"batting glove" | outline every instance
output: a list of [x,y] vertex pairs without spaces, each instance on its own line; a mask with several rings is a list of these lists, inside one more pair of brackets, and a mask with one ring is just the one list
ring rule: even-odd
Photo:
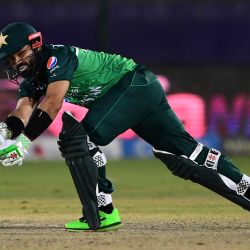
[[0,146],[0,157],[2,165],[7,167],[12,166],[21,166],[23,162],[25,155],[27,155],[27,151],[31,144],[31,142],[25,135],[21,134],[15,139],[17,140],[7,140],[1,145]]
[[12,166],[21,166],[24,158],[25,150],[20,142],[18,142],[11,140],[6,140],[0,147],[0,157],[2,165],[7,167]]
[[11,138],[11,132],[8,128],[6,123],[2,122],[0,122],[0,145],[6,141],[6,140]]

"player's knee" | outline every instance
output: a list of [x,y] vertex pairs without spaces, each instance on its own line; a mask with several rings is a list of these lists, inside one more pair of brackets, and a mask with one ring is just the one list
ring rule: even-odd
[[62,130],[59,135],[59,142],[58,140],[59,149],[61,152],[63,157],[66,158],[72,158],[84,156],[89,154],[87,139],[87,135],[84,129],[80,123],[70,114],[64,112],[63,117],[63,126]]
[[168,152],[154,149],[153,150],[154,155],[162,161],[173,174],[179,177],[186,179],[190,179],[190,178],[192,175],[197,164],[195,163],[189,159],[183,156],[178,156]]

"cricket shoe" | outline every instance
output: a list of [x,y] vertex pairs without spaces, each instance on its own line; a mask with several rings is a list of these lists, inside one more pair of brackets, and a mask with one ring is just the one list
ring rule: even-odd
[[[99,211],[100,221],[100,228],[94,231],[100,231],[98,232],[104,231],[102,232],[107,231],[116,230],[122,227],[122,224],[121,219],[119,215],[118,209],[114,208],[111,214],[104,213],[103,211]],[[65,228],[69,231],[93,231],[89,226],[85,218],[83,217],[78,220],[75,220],[65,224]]]

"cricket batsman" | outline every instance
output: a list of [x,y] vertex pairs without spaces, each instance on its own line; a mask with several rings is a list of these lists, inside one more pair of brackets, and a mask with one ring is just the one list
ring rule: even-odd
[[22,22],[16,22],[8,25],[0,31],[0,51],[1,71],[5,73],[9,80],[19,85],[18,100],[15,108],[4,121],[0,122],[0,158],[3,166],[21,166],[32,142],[46,130],[52,122],[65,101],[88,108],[88,113],[80,123],[69,113],[63,113],[63,125],[58,141],[59,149],[69,168],[76,189],[83,208],[83,217],[65,224],[65,228],[70,231],[87,231],[91,230],[102,231],[114,230],[120,228],[122,224],[118,209],[113,207],[112,198],[113,187],[111,182],[107,179],[105,166],[107,161],[98,146],[105,146],[115,139],[118,135],[130,128],[139,136],[153,146],[153,154],[161,160],[174,175],[197,183],[219,194],[245,209],[250,211],[250,177],[240,172],[238,168],[219,151],[199,143],[186,132],[183,126],[167,102],[165,94],[159,82],[154,74],[144,66],[138,64],[132,60],[118,55],[88,50],[73,46],[45,44],[41,33],[29,24]]

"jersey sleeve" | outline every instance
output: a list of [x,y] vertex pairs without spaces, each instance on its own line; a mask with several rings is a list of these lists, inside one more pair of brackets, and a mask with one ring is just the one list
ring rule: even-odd
[[51,54],[47,61],[46,68],[46,72],[48,81],[48,85],[49,84],[56,81],[64,80],[71,81],[73,76],[73,74],[76,69],[78,65],[78,59],[74,52],[68,47],[66,47],[62,46],[51,50]]

